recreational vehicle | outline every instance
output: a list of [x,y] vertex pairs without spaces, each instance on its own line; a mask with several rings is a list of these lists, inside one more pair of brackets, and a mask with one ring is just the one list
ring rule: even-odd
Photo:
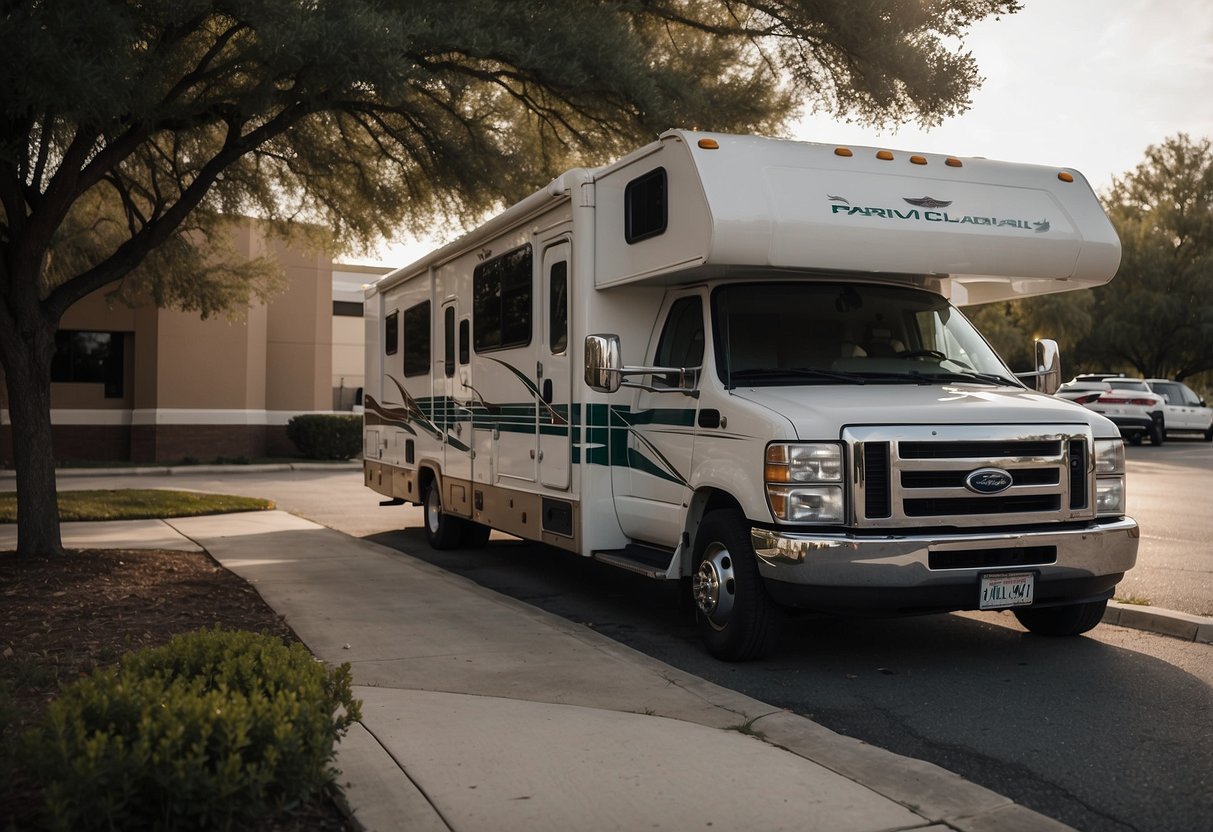
[[662,580],[685,579],[708,650],[724,660],[752,659],[772,649],[787,609],[847,614],[904,614],[977,609],[1008,610],[1036,634],[1077,635],[1097,625],[1116,584],[1135,563],[1139,527],[1125,513],[1125,452],[1116,426],[1095,412],[1053,396],[1061,374],[1054,341],[1036,342],[1037,365],[1017,378],[957,307],[1095,286],[1112,279],[1120,259],[1120,243],[1085,178],[1069,169],[712,133],[672,131],[605,168],[572,170],[456,241],[376,282],[366,293],[365,483],[392,503],[422,505],[427,538],[434,547],[482,546],[492,528]]

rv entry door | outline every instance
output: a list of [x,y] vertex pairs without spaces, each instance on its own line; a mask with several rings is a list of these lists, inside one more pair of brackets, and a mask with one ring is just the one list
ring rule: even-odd
[[442,363],[438,375],[444,420],[445,436],[443,467],[448,482],[453,479],[462,481],[455,494],[444,494],[443,498],[451,509],[463,514],[470,514],[466,482],[471,480],[472,455],[470,451],[472,440],[472,420],[470,379],[466,332],[468,325],[467,317],[461,317],[457,298],[443,303],[441,319]]
[[540,395],[538,404],[539,464],[541,484],[551,489],[564,490],[569,489],[571,468],[570,423],[572,418],[570,349],[569,314],[572,282],[571,271],[570,243],[566,240],[549,246],[544,250],[541,282],[544,346],[540,351],[538,380]]

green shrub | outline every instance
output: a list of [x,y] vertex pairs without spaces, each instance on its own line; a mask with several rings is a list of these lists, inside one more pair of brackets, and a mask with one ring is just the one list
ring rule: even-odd
[[294,417],[288,421],[286,430],[287,436],[304,456],[315,459],[350,459],[360,453],[362,446],[362,416],[353,415],[308,414]]
[[349,664],[330,671],[298,643],[288,647],[272,636],[212,629],[176,637],[166,646],[127,654],[118,664],[66,686],[25,740],[31,768],[45,786],[50,827],[58,829],[227,829],[312,798],[334,782],[334,744],[359,716],[359,704],[351,697]]

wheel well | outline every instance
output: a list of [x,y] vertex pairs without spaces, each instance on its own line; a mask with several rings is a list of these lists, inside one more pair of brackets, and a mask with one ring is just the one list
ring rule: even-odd
[[695,549],[697,532],[704,518],[711,512],[724,509],[734,509],[741,513],[741,505],[733,496],[723,490],[712,488],[707,488],[696,491],[691,500],[687,515],[683,538],[683,544],[680,561],[682,575],[690,575],[693,568],[692,558]]
[[424,466],[419,469],[418,476],[418,492],[419,504],[424,505],[429,486],[438,477],[436,472],[432,467]]

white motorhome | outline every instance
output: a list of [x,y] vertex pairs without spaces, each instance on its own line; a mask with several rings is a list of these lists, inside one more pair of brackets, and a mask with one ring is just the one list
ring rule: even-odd
[[786,607],[840,613],[916,613],[971,609],[1010,609],[1031,632],[1073,636],[1097,625],[1116,584],[1135,562],[1139,528],[1125,513],[1124,449],[1116,426],[1098,414],[1050,395],[1060,382],[1055,343],[1038,341],[1035,390],[1020,382],[956,307],[1100,285],[1111,279],[1119,263],[1120,243],[1085,179],[1074,170],[731,135],[675,131],[602,169],[573,169],[467,235],[368,288],[364,482],[394,503],[423,504],[427,539],[438,548],[482,545],[492,528],[661,579],[687,578],[708,650],[722,659],[754,658],[772,648]]

